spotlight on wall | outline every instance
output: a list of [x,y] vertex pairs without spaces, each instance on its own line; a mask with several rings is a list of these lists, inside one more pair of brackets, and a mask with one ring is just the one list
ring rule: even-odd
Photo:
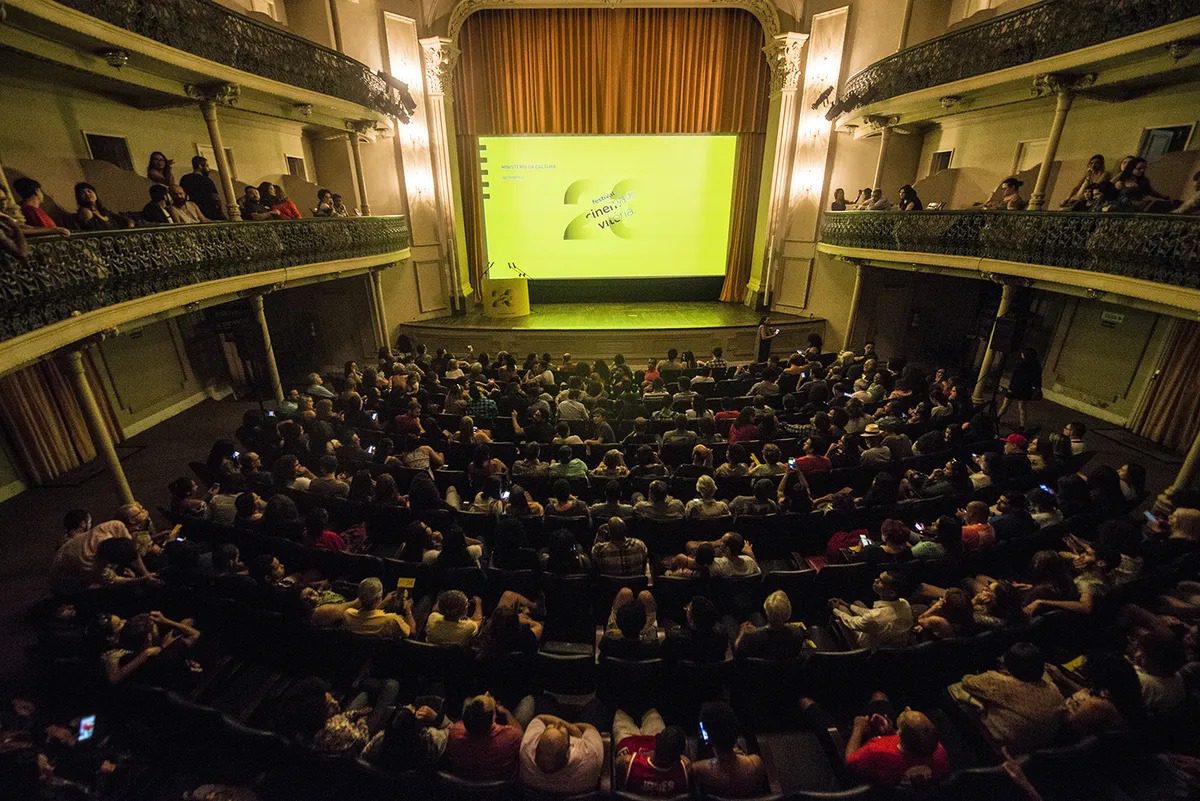
[[128,63],[129,59],[129,55],[125,50],[119,49],[106,49],[99,51],[98,54],[103,57],[108,65],[116,69],[120,69]]
[[815,111],[830,102],[830,98],[835,89],[834,85],[830,85],[820,93],[811,105],[811,109]]

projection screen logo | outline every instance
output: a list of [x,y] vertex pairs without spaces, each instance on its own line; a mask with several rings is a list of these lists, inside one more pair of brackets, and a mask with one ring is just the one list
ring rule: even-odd
[[609,234],[622,239],[631,240],[636,238],[636,227],[632,222],[635,212],[633,203],[636,193],[635,180],[623,179],[614,184],[610,190],[605,191],[603,185],[592,179],[580,179],[573,182],[564,193],[564,205],[585,206],[588,210],[582,211],[569,222],[563,233],[563,240],[581,240],[602,238]]

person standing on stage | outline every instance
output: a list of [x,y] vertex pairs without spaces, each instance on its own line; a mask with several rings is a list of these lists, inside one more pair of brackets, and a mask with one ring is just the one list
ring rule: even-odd
[[757,332],[757,346],[756,363],[763,363],[767,361],[771,348],[771,342],[780,332],[779,328],[770,329],[769,322],[769,315],[764,315],[760,320]]

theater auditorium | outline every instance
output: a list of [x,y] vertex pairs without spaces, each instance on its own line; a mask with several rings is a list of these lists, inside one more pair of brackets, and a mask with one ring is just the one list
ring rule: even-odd
[[726,801],[1158,801],[1200,797],[1200,1],[1196,0],[4,0],[0,11],[0,798],[18,801]]

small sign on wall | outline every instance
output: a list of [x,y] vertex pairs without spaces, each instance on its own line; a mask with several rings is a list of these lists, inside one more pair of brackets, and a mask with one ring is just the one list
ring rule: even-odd
[[1109,311],[1103,311],[1101,314],[1101,323],[1102,327],[1110,328],[1114,328],[1124,322],[1125,318],[1125,314]]

